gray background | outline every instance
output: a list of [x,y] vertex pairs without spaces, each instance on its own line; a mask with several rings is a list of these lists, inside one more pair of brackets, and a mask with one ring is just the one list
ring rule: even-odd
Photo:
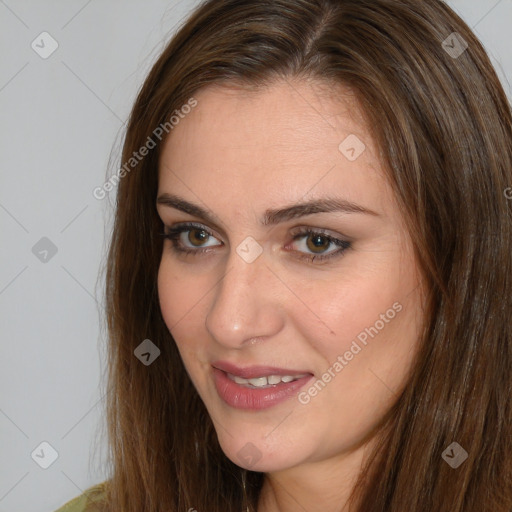
[[[52,512],[65,502],[106,477],[102,463],[107,449],[103,433],[105,337],[102,314],[102,272],[115,192],[102,201],[93,198],[92,191],[117,169],[124,124],[139,86],[167,40],[198,1],[75,0],[71,1],[0,0],[0,110],[2,118],[0,142],[0,318],[1,332],[0,387],[0,512]],[[448,3],[473,27],[490,54],[510,98],[511,94],[512,60],[510,25],[512,18],[512,0],[453,0]],[[40,56],[51,49],[51,40],[40,33],[47,31],[59,46],[47,59]],[[46,470],[40,466],[52,462],[52,449],[40,444],[46,440],[59,455]]]

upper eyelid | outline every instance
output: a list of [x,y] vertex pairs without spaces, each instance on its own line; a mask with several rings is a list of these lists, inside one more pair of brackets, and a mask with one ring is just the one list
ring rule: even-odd
[[[321,234],[327,238],[349,242],[351,242],[351,238],[342,234],[332,233],[331,230],[324,228],[318,228],[310,226],[297,226],[292,229],[292,237],[304,236],[306,235],[305,231],[310,231],[316,234]],[[215,238],[220,239],[215,233],[215,230],[204,224],[199,222],[189,221],[183,221],[185,222],[175,224],[166,228],[173,231],[177,230],[184,231],[192,229],[202,229]]]
[[209,227],[201,223],[186,221],[188,222],[178,223],[172,226],[165,226],[170,231],[180,231],[185,232],[189,230],[195,229],[202,230],[206,231],[210,236],[214,236],[216,238],[220,238],[214,234],[216,230],[212,229]]

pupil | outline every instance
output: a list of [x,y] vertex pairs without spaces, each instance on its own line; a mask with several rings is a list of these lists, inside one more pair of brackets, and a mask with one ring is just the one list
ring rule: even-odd
[[[192,243],[199,242],[199,243],[204,242],[208,235],[204,230],[194,229],[189,233],[195,233],[196,235],[193,236],[193,240],[191,240]],[[189,238],[190,240],[190,236],[189,234]]]
[[313,245],[313,249],[323,249],[327,248],[328,244],[330,243],[329,240],[321,235],[316,235],[309,239],[312,241]]

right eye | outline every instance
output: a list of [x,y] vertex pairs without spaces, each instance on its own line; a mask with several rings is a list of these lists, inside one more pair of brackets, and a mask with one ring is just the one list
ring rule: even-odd
[[[188,254],[202,253],[207,252],[203,249],[222,244],[201,245],[204,241],[208,242],[210,238],[215,238],[211,232],[203,226],[199,224],[189,223],[180,224],[167,229],[162,235],[165,238],[171,240],[173,248],[176,252]],[[187,245],[188,242],[192,245]]]

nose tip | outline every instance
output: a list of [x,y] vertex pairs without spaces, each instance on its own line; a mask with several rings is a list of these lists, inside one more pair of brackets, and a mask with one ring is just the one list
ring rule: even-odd
[[[215,288],[211,305],[205,321],[207,330],[217,342],[231,348],[240,348],[274,335],[281,329],[283,324],[282,313],[282,307],[279,302],[277,293],[271,291],[272,274],[267,267],[264,259],[260,257],[254,259],[249,263],[244,257],[234,252],[231,265]],[[247,242],[250,251],[251,242]]]

